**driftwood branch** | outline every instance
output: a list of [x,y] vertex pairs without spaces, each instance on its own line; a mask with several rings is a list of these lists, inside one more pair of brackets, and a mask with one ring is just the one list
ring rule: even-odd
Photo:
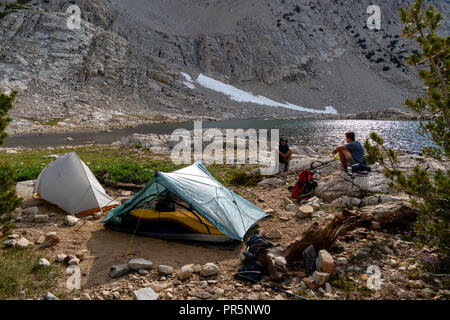
[[[404,203],[393,203],[375,207],[366,207],[358,211],[344,209],[343,212],[338,214],[321,225],[316,222],[311,225],[301,236],[287,245],[280,255],[284,256],[288,265],[302,258],[303,251],[312,244],[316,252],[323,249],[329,250],[335,243],[338,238],[357,228],[363,228],[370,229],[383,228],[389,225],[406,225],[414,221],[417,216],[417,211],[408,204]],[[274,260],[274,256],[269,249],[259,261],[264,265],[265,269],[272,279],[276,281],[282,280],[283,274],[275,265]]]
[[382,228],[390,224],[406,225],[416,220],[417,211],[408,204],[402,203],[387,204],[379,210],[372,208],[364,208],[360,211],[353,211],[344,209],[343,212],[328,220],[321,226],[316,222],[307,229],[300,239],[295,240],[287,246],[283,254],[289,264],[301,258],[303,252],[309,245],[313,245],[316,251],[323,249],[329,250],[334,244],[338,237],[342,236],[351,231],[358,228],[364,228],[368,229],[381,227]]

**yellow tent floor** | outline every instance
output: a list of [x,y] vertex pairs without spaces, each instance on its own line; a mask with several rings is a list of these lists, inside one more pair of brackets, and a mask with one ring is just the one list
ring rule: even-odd
[[147,222],[153,223],[163,222],[169,222],[181,225],[187,229],[193,232],[201,234],[222,235],[224,234],[218,230],[218,229],[202,217],[200,214],[185,210],[178,210],[170,212],[162,212],[150,209],[135,209],[130,212],[131,216],[135,218],[141,219]]

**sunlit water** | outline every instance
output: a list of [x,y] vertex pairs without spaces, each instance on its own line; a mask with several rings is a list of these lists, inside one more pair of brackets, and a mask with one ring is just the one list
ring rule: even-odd
[[241,128],[245,130],[249,128],[260,129],[280,129],[280,136],[288,136],[290,144],[327,147],[331,148],[339,144],[344,143],[345,137],[345,132],[353,130],[356,134],[356,139],[363,143],[370,133],[375,131],[382,137],[389,148],[408,150],[412,152],[420,152],[422,148],[431,144],[429,140],[423,137],[417,133],[419,122],[415,121],[392,121],[370,120],[241,120],[237,121],[204,122],[202,127],[206,128],[213,127],[234,129]]
[[[423,147],[432,143],[417,133],[419,122],[413,121],[388,121],[366,120],[230,120],[228,121],[218,121],[202,122],[202,128],[218,128],[241,129],[246,130],[250,128],[259,129],[280,129],[280,134],[289,138],[289,144],[296,145],[319,146],[332,148],[344,142],[344,132],[349,131],[355,131],[357,140],[363,142],[369,136],[370,132],[375,131],[384,139],[388,147],[396,149],[408,150],[412,152],[420,152]],[[118,129],[107,132],[92,131],[88,132],[70,132],[73,141],[66,141],[68,133],[36,134],[37,133],[12,136],[6,139],[4,146],[9,147],[24,146],[32,148],[67,145],[78,145],[91,143],[102,144],[108,144],[135,133],[144,134],[152,133],[171,134],[175,129],[184,128],[189,130],[194,128],[194,124],[190,122],[184,123],[160,123],[148,125],[143,125],[133,128]]]

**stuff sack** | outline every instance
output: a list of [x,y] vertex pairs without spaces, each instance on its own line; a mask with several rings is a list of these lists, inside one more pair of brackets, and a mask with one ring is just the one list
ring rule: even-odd
[[299,173],[297,181],[295,185],[292,190],[292,198],[299,200],[308,200],[310,197],[312,192],[317,185],[317,180],[312,178],[312,176],[311,171],[304,169]]

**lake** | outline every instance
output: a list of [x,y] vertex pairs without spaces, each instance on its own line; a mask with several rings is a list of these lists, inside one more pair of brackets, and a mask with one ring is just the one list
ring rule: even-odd
[[[375,131],[385,140],[387,146],[391,148],[420,152],[423,147],[432,144],[428,140],[417,133],[419,122],[415,121],[364,120],[229,120],[225,121],[214,121],[202,122],[202,128],[218,128],[241,129],[246,130],[250,128],[259,129],[280,129],[280,136],[288,136],[290,144],[297,145],[320,146],[333,147],[344,142],[344,132],[349,131],[355,131],[357,140],[362,142],[369,136],[370,132]],[[143,125],[132,128],[117,129],[109,132],[90,131],[63,133],[54,133],[42,134],[34,133],[19,135],[12,135],[5,140],[4,147],[16,147],[20,146],[33,148],[52,147],[70,145],[78,145],[95,143],[100,144],[109,144],[131,134],[136,133],[144,134],[148,133],[171,134],[176,128],[194,129],[193,121],[183,123],[160,123],[148,125]],[[70,136],[72,141],[65,140]]]

